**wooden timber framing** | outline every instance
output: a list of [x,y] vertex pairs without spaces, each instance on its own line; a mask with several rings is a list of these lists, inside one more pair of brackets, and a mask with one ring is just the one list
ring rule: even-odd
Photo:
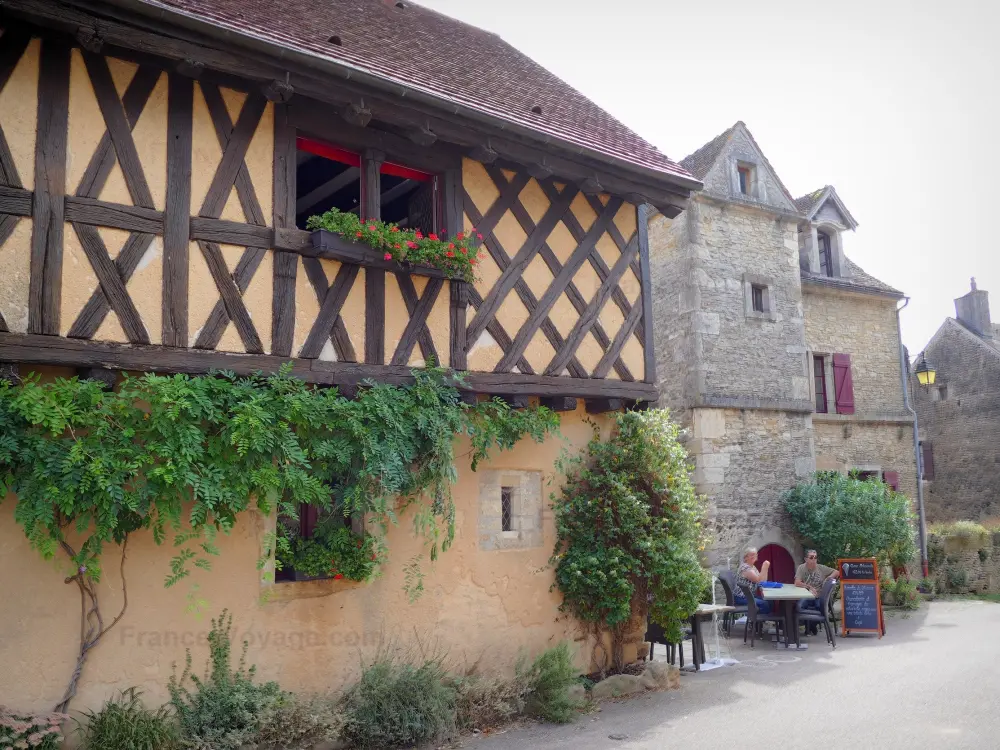
[[[411,382],[413,368],[406,366],[386,366],[286,358],[267,355],[247,355],[153,346],[134,346],[30,334],[0,333],[0,359],[5,362],[40,365],[81,366],[96,366],[119,370],[198,374],[219,370],[233,371],[239,374],[272,373],[291,362],[291,374],[308,382],[325,385],[357,384],[369,379],[396,384]],[[641,400],[656,399],[657,392],[654,384],[579,378],[555,378],[547,376],[469,372],[461,374],[465,383],[459,387],[465,391],[501,395],[534,395],[544,397],[606,398]]]
[[[406,135],[410,106],[373,98],[372,120],[365,128],[342,121],[336,99],[354,86],[333,82],[327,97],[313,74],[292,71],[292,83],[274,96],[274,82],[287,79],[252,55],[245,70],[225,62],[232,53],[134,28],[123,18],[91,16],[82,10],[91,0],[64,6],[56,0],[11,0],[0,7],[0,89],[33,38],[41,36],[34,185],[27,190],[0,127],[0,245],[7,241],[22,216],[33,222],[27,333],[14,333],[0,315],[0,361],[21,363],[198,373],[218,368],[271,372],[287,361],[309,382],[355,387],[364,377],[402,383],[417,357],[465,371],[481,336],[501,350],[490,372],[468,372],[466,391],[505,396],[515,404],[530,396],[544,397],[551,409],[568,410],[582,397],[591,408],[656,399],[645,209],[639,208],[636,232],[618,216],[642,187],[517,142],[423,116],[420,127],[438,135],[421,147]],[[361,154],[362,214],[375,219],[381,214],[380,164],[385,161],[436,174],[441,188],[436,227],[451,234],[472,223],[483,236],[483,251],[500,272],[491,286],[454,279],[436,269],[403,269],[366,247],[335,236],[319,242],[296,226],[296,137],[302,133]],[[105,128],[76,185],[66,185],[71,40],[58,30],[84,17],[92,30],[79,54]],[[134,130],[161,82],[166,82],[166,160],[160,197]],[[155,323],[143,319],[128,287],[161,237],[162,241],[162,317]],[[191,197],[198,90],[221,155],[203,195]],[[77,246],[98,284],[78,308],[62,308],[64,232]],[[477,206],[464,183],[463,155],[485,141],[494,157],[483,168],[497,189],[497,199]],[[270,205],[258,164],[247,156],[267,114],[273,117],[273,164],[269,166]],[[197,267],[207,269],[215,296],[200,329],[189,308]],[[262,269],[267,269],[269,319],[253,308],[248,293]],[[132,79],[116,88],[106,54],[137,63]],[[117,166],[130,203],[114,203],[102,193]],[[553,278],[542,288],[527,278],[528,267],[541,262]],[[513,326],[502,310],[509,299],[522,304],[528,316]],[[118,343],[94,340],[110,317],[119,324]],[[352,321],[348,298],[353,292],[363,297],[364,321]],[[387,304],[406,320],[387,341]],[[98,232],[105,227],[129,233],[119,250]],[[505,247],[510,231],[499,225],[513,217],[525,240]],[[569,253],[551,239],[557,225],[576,243]],[[571,207],[585,201],[597,218],[583,224]],[[578,272],[591,268],[598,280],[584,295]],[[641,298],[621,284],[629,272],[641,281]],[[399,297],[387,300],[386,272],[394,273]],[[551,361],[538,361],[537,341],[552,347]],[[527,188],[549,201],[543,210],[527,200]],[[571,307],[569,322],[554,313],[564,297]],[[447,308],[447,332],[434,311],[437,301]],[[10,23],[11,17],[45,23],[47,29]],[[220,86],[247,92],[240,106]],[[666,201],[678,211],[686,199],[681,190]],[[304,294],[315,312],[300,320]],[[612,324],[601,313],[610,304],[618,309]],[[585,339],[592,348],[585,359],[579,353]],[[410,274],[429,277],[421,288]],[[234,195],[244,220],[233,215]],[[274,73],[265,81],[251,71]],[[243,347],[244,353],[216,351]],[[179,57],[179,51],[206,53]]]

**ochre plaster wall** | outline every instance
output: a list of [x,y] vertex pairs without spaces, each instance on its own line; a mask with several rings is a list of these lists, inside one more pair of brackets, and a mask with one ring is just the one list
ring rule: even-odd
[[[155,547],[150,534],[138,534],[129,543],[127,568],[129,604],[125,618],[91,654],[74,708],[96,707],[116,689],[138,684],[153,703],[166,699],[165,687],[173,662],[183,665],[185,645],[191,647],[196,671],[204,665],[209,618],[228,608],[233,614],[237,633],[250,641],[249,660],[258,665],[261,679],[278,679],[287,690],[337,689],[358,673],[361,654],[371,654],[381,643],[400,649],[416,641],[441,646],[456,667],[480,661],[482,669],[510,669],[519,652],[533,655],[563,639],[579,638],[576,625],[558,613],[559,596],[551,591],[552,571],[546,566],[554,544],[553,514],[544,500],[542,545],[531,549],[481,550],[479,542],[480,475],[469,470],[464,441],[457,445],[459,479],[453,490],[457,508],[455,544],[434,563],[422,559],[425,593],[412,604],[404,591],[404,566],[423,549],[413,534],[409,513],[389,533],[390,556],[383,577],[368,585],[323,582],[263,584],[257,566],[264,532],[274,521],[247,513],[229,536],[220,538],[221,553],[210,572],[200,572],[171,589],[162,588],[173,546]],[[3,601],[19,603],[0,612],[0,702],[26,709],[48,709],[60,698],[74,662],[79,632],[79,600],[76,588],[64,584],[65,560],[45,562],[30,547],[12,517],[17,499],[9,495],[0,507],[0,566],[4,570]],[[563,447],[578,451],[592,435],[582,408],[563,415],[562,431],[569,445],[554,437],[541,446],[526,440],[509,453],[499,453],[480,470],[541,471],[541,491],[547,499],[555,461]],[[122,601],[116,548],[111,547],[105,559],[105,577],[98,586],[106,618],[116,613]],[[574,643],[580,665],[585,668],[590,651],[582,641]],[[192,600],[204,600],[202,616],[185,612]],[[606,430],[608,419],[597,417]]]

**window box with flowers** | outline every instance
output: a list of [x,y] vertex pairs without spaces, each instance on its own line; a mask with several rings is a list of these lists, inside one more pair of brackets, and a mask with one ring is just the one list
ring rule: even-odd
[[321,215],[309,217],[307,225],[312,232],[312,244],[321,256],[374,268],[440,278],[474,281],[482,236],[473,229],[468,234],[460,232],[453,237],[440,237],[433,233],[425,235],[420,231],[401,228],[395,224],[374,220],[362,220],[355,213],[343,212],[335,208]]
[[306,534],[291,524],[282,522],[278,524],[277,532],[288,544],[278,544],[276,555],[279,580],[300,582],[331,579],[335,580],[366,581],[373,577],[379,565],[379,550],[374,536],[366,533],[358,533],[345,523],[345,519],[335,513],[315,524]]

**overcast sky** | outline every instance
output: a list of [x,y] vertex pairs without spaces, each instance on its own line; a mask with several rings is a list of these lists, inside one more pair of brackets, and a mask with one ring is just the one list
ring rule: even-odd
[[1000,322],[1000,231],[989,222],[1000,215],[1000,139],[996,138],[1000,83],[1000,2],[966,0],[898,2],[894,0],[840,0],[833,2],[614,0],[419,0],[422,4],[496,33],[584,93],[677,161],[740,119],[745,122],[794,197],[832,183],[860,225],[845,237],[845,252],[864,269],[913,298],[903,314],[903,340],[915,356],[947,316],[954,316],[953,299],[968,291],[970,276],[993,294],[994,322]]

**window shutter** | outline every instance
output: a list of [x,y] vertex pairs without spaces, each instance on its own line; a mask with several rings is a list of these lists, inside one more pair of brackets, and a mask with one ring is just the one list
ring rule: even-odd
[[841,353],[832,355],[832,360],[835,388],[836,409],[838,414],[854,414],[854,399],[850,355]]
[[898,492],[899,484],[899,473],[895,471],[883,471],[883,480],[885,484],[892,488],[892,490]]
[[930,441],[923,441],[921,444],[922,470],[922,478],[929,481],[934,479],[934,467],[933,446]]

